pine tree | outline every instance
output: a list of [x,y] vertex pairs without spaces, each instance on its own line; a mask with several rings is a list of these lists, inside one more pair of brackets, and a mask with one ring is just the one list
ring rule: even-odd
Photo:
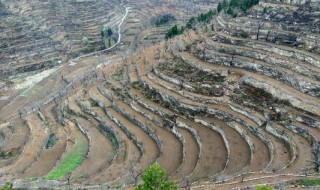
[[238,7],[238,0],[231,0],[229,6],[233,7],[231,8]]
[[220,13],[223,8],[222,7],[221,1],[220,3],[219,1],[217,8],[218,13]]
[[232,15],[233,17],[234,11],[233,13],[233,9],[230,5],[227,10],[227,14]]
[[222,5],[222,9],[226,9],[228,6],[228,4],[226,0],[223,0]]

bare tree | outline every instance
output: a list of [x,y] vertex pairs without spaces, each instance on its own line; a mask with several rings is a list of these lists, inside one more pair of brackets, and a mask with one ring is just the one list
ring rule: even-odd
[[134,185],[136,186],[138,182],[139,177],[140,177],[143,172],[142,169],[138,169],[134,168],[133,164],[131,161],[131,166],[129,170],[130,173],[134,180]]

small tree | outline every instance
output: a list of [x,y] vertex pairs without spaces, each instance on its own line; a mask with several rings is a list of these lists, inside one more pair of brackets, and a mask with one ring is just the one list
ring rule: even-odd
[[107,32],[108,37],[112,36],[113,32],[111,28],[109,28],[108,27]]
[[88,45],[89,41],[90,40],[86,37],[83,37],[81,41],[83,45]]
[[194,28],[197,23],[196,17],[191,17],[188,22],[187,21],[186,27],[190,29],[193,28]]
[[167,174],[166,173],[164,169],[157,163],[153,164],[147,169],[145,171],[142,177],[142,178],[144,182],[143,184],[136,187],[135,189],[138,190],[178,190],[178,189],[177,185],[173,182],[168,180]]
[[219,1],[217,8],[218,13],[220,13],[223,8],[222,7],[221,1],[220,3]]
[[265,8],[264,6],[263,13],[264,14],[266,14],[267,10],[266,6]]
[[230,5],[227,10],[227,14],[228,14],[233,16],[234,14],[233,9]]
[[226,9],[228,6],[228,4],[226,0],[223,0],[222,5],[222,9]]

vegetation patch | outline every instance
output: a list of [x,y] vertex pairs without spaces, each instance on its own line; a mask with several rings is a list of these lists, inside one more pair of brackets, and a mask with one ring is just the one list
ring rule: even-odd
[[228,0],[223,0],[223,1],[218,3],[217,10],[219,14],[223,9],[224,11],[224,12],[236,18],[237,14],[234,10],[235,9],[237,9],[242,11],[245,13],[253,6],[259,4],[259,0],[232,0],[229,2],[226,1]]
[[316,178],[318,179],[302,179],[297,181],[298,186],[299,185],[310,186],[320,186],[320,178]]
[[49,173],[46,177],[46,179],[51,180],[55,180],[60,179],[71,173],[73,171],[80,166],[81,163],[83,162],[87,144],[85,140],[78,138],[73,146],[70,151],[67,152],[62,159],[59,165]]
[[121,81],[124,80],[123,73],[124,75],[124,69],[122,68],[118,70],[112,75],[111,75],[110,79],[117,81]]
[[273,190],[275,189],[269,186],[261,185],[262,186],[259,186],[255,189],[258,190]]
[[14,188],[13,187],[13,183],[9,182],[7,182],[3,185],[5,186],[0,187],[0,190],[13,190]]
[[45,146],[46,149],[49,149],[53,147],[56,143],[57,139],[55,134],[53,133],[51,133]]
[[184,26],[181,26],[180,30],[177,25],[175,25],[167,31],[166,36],[167,40],[169,38],[173,38],[174,36],[179,35],[183,33],[185,29]]
[[175,182],[171,181],[168,180],[168,177],[165,170],[157,163],[154,163],[156,164],[152,164],[149,168],[148,167],[145,171],[142,177],[142,178],[144,182],[142,185],[139,185],[134,189],[139,190],[155,189],[160,190],[177,190],[178,188],[177,184]]
[[75,177],[78,179],[86,179],[90,176],[88,174],[84,173],[83,174],[79,174],[79,175]]
[[156,26],[160,26],[171,22],[175,20],[176,20],[174,16],[175,15],[173,15],[170,13],[164,13],[159,15],[158,15],[154,18],[153,18],[151,22],[155,24]]
[[5,151],[1,151],[0,154],[0,158],[3,159],[8,159],[18,154],[21,150],[20,148],[13,148]]
[[223,84],[225,80],[226,77],[217,72],[218,73],[213,73],[207,72],[189,65],[185,63],[182,61],[177,61],[173,63],[171,62],[167,62],[158,66],[159,70],[169,76],[173,78],[179,79],[182,83],[187,83],[192,86],[194,90],[193,91],[204,95],[215,96],[221,96],[224,94],[223,89]]

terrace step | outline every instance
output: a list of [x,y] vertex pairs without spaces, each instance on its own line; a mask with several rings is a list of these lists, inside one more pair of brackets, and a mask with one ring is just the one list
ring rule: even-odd
[[0,173],[6,172],[8,167],[13,164],[20,159],[21,155],[23,154],[25,149],[27,145],[30,140],[30,136],[31,130],[28,126],[28,125],[23,124],[23,122],[19,120],[15,121],[16,122],[9,124],[14,127],[12,128],[14,129],[13,133],[7,141],[1,146],[1,150],[4,154],[5,155],[13,155],[8,157],[10,158],[1,158],[0,163],[0,171],[4,171]]
[[48,137],[48,131],[44,129],[39,121],[36,116],[31,116],[27,118],[26,119],[26,124],[30,129],[30,136],[28,142],[27,142],[23,151],[20,156],[15,163],[12,164],[6,167],[2,167],[1,170],[2,175],[3,173],[3,178],[7,178],[5,176],[17,177],[24,173],[26,169],[28,169],[33,162],[38,158],[40,153],[44,146]]
[[121,140],[121,144],[119,152],[115,161],[103,174],[96,177],[91,181],[96,180],[94,181],[107,182],[118,179],[121,177],[124,177],[133,166],[133,163],[135,163],[140,159],[142,155],[138,146],[128,139],[127,135],[120,130],[113,124],[103,111],[99,108],[91,108],[100,116],[107,125],[113,128],[118,135]]
[[121,109],[126,110],[125,113],[129,114],[141,122],[146,123],[146,126],[150,127],[151,130],[155,131],[155,134],[159,136],[159,138],[164,138],[165,136],[166,141],[162,140],[160,141],[162,145],[161,146],[163,147],[160,158],[159,159],[159,164],[163,167],[165,168],[169,175],[176,171],[182,163],[182,155],[183,155],[181,142],[168,130],[162,129],[161,127],[157,126],[150,121],[146,118],[137,113],[129,106],[120,101],[115,100],[115,104]]
[[[45,176],[55,165],[57,161],[61,158],[67,147],[67,138],[68,134],[63,127],[54,122],[47,114],[45,114],[44,119],[45,119],[42,123],[42,127],[48,129],[50,133],[50,136],[54,134],[54,138],[53,138],[55,142],[52,142],[53,145],[47,146],[50,142],[49,137],[47,140],[46,144],[42,149],[41,153],[35,162],[26,170],[22,176],[26,178],[37,177],[37,178]],[[52,112],[48,110],[52,110],[53,105],[51,105],[42,111],[45,113]]]
[[67,121],[64,127],[65,130],[68,135],[67,136],[67,146],[65,151],[63,155],[56,163],[54,168],[52,168],[50,172],[46,175],[46,179],[56,179],[54,180],[60,179],[64,179],[69,178],[76,169],[80,167],[83,162],[88,154],[89,147],[89,143],[88,140],[78,127],[73,123],[69,121]]
[[[179,122],[180,121],[195,129],[198,133],[200,137],[202,145],[200,151],[201,156],[200,157],[197,165],[194,171],[189,177],[190,180],[193,181],[199,180],[203,178],[207,178],[211,176],[216,175],[224,169],[227,156],[227,151],[223,140],[221,136],[216,132],[200,124],[181,118],[179,118]],[[141,100],[138,102],[143,102],[150,107],[157,108],[159,107],[163,109],[160,110],[168,110],[160,105],[155,103],[148,99],[140,92],[134,89],[131,89],[132,95],[137,97],[135,100]],[[168,113],[173,114],[170,110],[169,112],[165,111]],[[212,139],[214,139],[215,143],[212,143]],[[219,154],[216,153],[219,152]]]

